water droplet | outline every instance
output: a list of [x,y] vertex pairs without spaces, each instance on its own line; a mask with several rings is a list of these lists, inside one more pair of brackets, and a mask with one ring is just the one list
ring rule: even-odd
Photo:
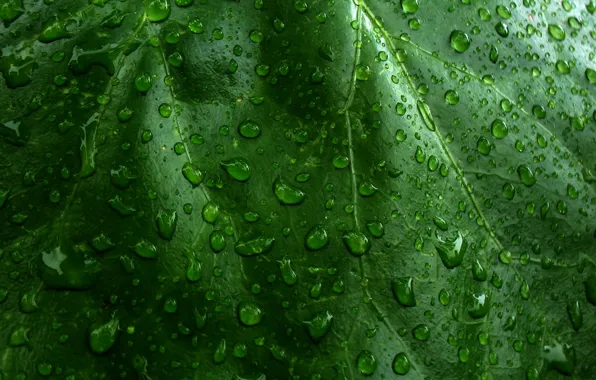
[[327,231],[323,225],[314,225],[308,232],[305,239],[305,245],[308,250],[314,251],[322,249],[326,247],[329,243],[329,239]]
[[320,312],[314,316],[312,320],[303,322],[307,327],[309,336],[317,343],[328,333],[332,326],[334,317],[327,311],[323,311],[325,312]]
[[412,329],[412,334],[415,339],[422,341],[427,341],[430,337],[430,330],[427,325],[423,324],[418,324],[420,325],[415,326],[413,330]]
[[133,207],[124,203],[123,199],[118,195],[117,195],[112,198],[108,200],[108,204],[112,209],[116,211],[122,216],[129,216],[135,213],[136,209]]
[[53,368],[52,364],[46,363],[42,363],[38,364],[37,368],[39,375],[46,377],[52,374],[53,370]]
[[260,235],[249,236],[242,238],[238,240],[234,247],[236,253],[242,256],[248,257],[261,254],[268,253],[273,247],[275,240],[273,237],[262,235],[264,234],[258,234]]
[[561,26],[554,24],[549,24],[548,27],[548,33],[549,33],[551,37],[558,41],[562,41],[566,38],[566,34],[564,30]]
[[220,165],[227,171],[230,176],[236,180],[241,182],[246,181],[251,178],[251,168],[248,162],[243,158],[234,158],[221,162]]
[[212,231],[209,238],[210,244],[212,250],[217,253],[222,251],[224,250],[226,245],[225,236],[221,230],[215,230],[213,231]]
[[567,312],[570,320],[575,331],[579,331],[582,326],[583,322],[583,314],[580,305],[579,300],[574,302],[569,302],[567,305]]
[[492,17],[492,16],[489,10],[485,8],[479,8],[478,10],[478,14],[482,21],[490,21]]
[[30,329],[23,326],[15,326],[12,331],[9,340],[9,345],[12,347],[18,347],[26,345],[29,341],[29,336],[28,336]]
[[296,205],[300,204],[304,201],[306,194],[301,190],[289,184],[281,177],[277,177],[273,185],[273,191],[275,195],[282,205]]
[[186,273],[186,277],[188,281],[193,282],[200,281],[201,275],[202,263],[197,259],[197,255],[194,251],[186,250],[185,253],[188,259],[188,265]]
[[473,278],[477,281],[482,282],[483,282],[487,280],[488,275],[486,270],[478,260],[477,259],[473,262],[472,267]]
[[359,188],[358,190],[360,195],[364,197],[369,197],[375,194],[378,190],[376,186],[369,181],[367,180],[360,183]]
[[249,33],[249,37],[251,41],[255,43],[259,43],[263,41],[264,37],[264,33],[259,30],[251,30]]
[[584,130],[584,124],[582,120],[582,119],[575,117],[571,117],[570,120],[571,127],[575,129],[576,130],[580,130],[578,131]]
[[29,314],[34,312],[39,308],[36,302],[37,292],[35,289],[22,295],[19,305],[19,309],[22,313]]
[[367,236],[361,232],[353,231],[349,231],[343,235],[342,239],[346,247],[351,254],[355,256],[361,256],[368,252],[370,248],[371,244]]
[[508,37],[509,33],[509,30],[507,24],[505,24],[502,22],[498,22],[495,26],[495,30],[499,36],[503,37],[504,38]]
[[436,130],[436,126],[429,107],[427,104],[419,100],[417,102],[417,108],[420,113],[425,124],[429,130],[434,131]]
[[458,230],[456,235],[449,238],[440,238],[437,233],[437,238],[434,245],[443,263],[448,269],[452,269],[460,265],[463,261],[465,253],[467,249],[467,241]]
[[477,142],[477,148],[478,152],[484,155],[488,155],[490,153],[491,149],[491,145],[489,141],[485,138],[484,137],[480,137]]
[[528,283],[524,280],[521,285],[520,288],[520,296],[523,298],[521,299],[528,300],[530,297],[530,288]]
[[482,318],[487,315],[490,310],[491,304],[490,302],[491,296],[484,293],[477,294],[473,293],[470,296],[471,305],[468,309],[468,313],[472,318],[477,319]]
[[395,373],[399,375],[405,375],[410,371],[411,365],[409,358],[407,357],[405,353],[401,352],[396,355],[393,360],[392,364],[392,368]]
[[177,214],[175,210],[160,210],[157,215],[156,221],[158,232],[161,237],[166,240],[171,240],[175,231],[177,223]]
[[459,98],[459,94],[455,91],[453,90],[449,90],[445,93],[444,97],[447,104],[454,105],[458,104],[460,99]]
[[448,225],[447,221],[446,221],[442,218],[438,216],[436,216],[433,218],[433,222],[435,225],[436,226],[443,231],[447,231],[449,226]]
[[260,125],[253,121],[247,119],[240,123],[239,127],[238,128],[240,135],[246,138],[252,139],[253,138],[257,138],[261,133],[261,129]]
[[448,305],[450,301],[450,296],[449,292],[445,289],[444,288],[440,290],[439,295],[439,299],[440,303],[444,306]]
[[238,316],[242,324],[246,326],[253,326],[258,324],[261,320],[263,316],[263,312],[257,305],[250,303],[241,303],[238,308]]
[[171,116],[172,112],[172,107],[171,105],[166,103],[163,103],[159,105],[158,110],[160,115],[165,118],[169,118]]
[[309,8],[308,3],[305,2],[307,1],[301,0],[294,0],[293,3],[294,7],[299,13],[303,13],[307,11]]
[[119,332],[119,319],[113,319],[108,322],[104,324],[100,325],[95,328],[90,332],[89,341],[90,347],[93,353],[100,355],[105,353],[113,347],[116,342],[118,338]]
[[596,84],[596,71],[590,68],[586,68],[585,72],[585,76],[587,80],[588,80],[591,85]]
[[204,206],[202,210],[202,216],[205,222],[212,224],[214,224],[217,219],[219,215],[219,206],[211,202],[207,202]]
[[356,78],[357,80],[364,81],[368,80],[372,73],[371,69],[368,65],[364,64],[358,64],[356,68],[356,74],[355,72]]
[[194,187],[198,186],[203,180],[205,175],[197,166],[190,162],[186,162],[182,169],[182,174],[191,184]]
[[153,259],[157,258],[157,247],[153,244],[149,242],[144,239],[142,239],[134,246],[134,250],[136,254],[143,258],[149,259]]
[[419,0],[401,0],[401,6],[404,13],[413,14],[417,12],[419,8]]
[[283,257],[282,260],[278,261],[279,267],[282,274],[282,278],[286,285],[291,286],[295,285],[297,282],[297,276],[295,272],[291,266],[291,261],[288,257]]
[[358,354],[357,359],[357,365],[359,370],[363,375],[368,376],[372,375],[376,370],[378,366],[377,360],[374,354],[367,350],[363,350]]
[[492,44],[490,50],[489,54],[489,58],[492,63],[496,63],[498,61],[499,55],[499,51],[497,47],[493,45]]
[[217,346],[215,351],[213,355],[213,360],[215,364],[221,364],[225,361],[226,355],[226,340],[222,339]]
[[153,22],[159,22],[165,20],[170,15],[171,9],[170,0],[145,0],[145,12],[149,20]]
[[349,159],[347,156],[343,155],[336,155],[335,157],[334,155],[332,162],[333,162],[333,166],[337,169],[341,169],[346,168],[349,164]]
[[551,343],[545,344],[543,348],[543,357],[548,367],[564,375],[571,376],[574,372],[576,356],[575,353],[575,349],[569,344],[563,344],[557,340]]
[[402,142],[406,140],[407,138],[407,133],[402,129],[398,129],[396,132],[396,136],[395,134],[396,140],[398,142]]
[[492,135],[499,139],[505,138],[508,134],[508,127],[504,121],[500,119],[496,119],[492,122],[491,127]]
[[172,314],[176,313],[178,309],[178,305],[176,299],[170,297],[165,300],[163,308],[166,313]]
[[135,78],[135,85],[137,90],[142,93],[146,93],[147,92],[151,89],[152,85],[152,81],[151,76],[147,73],[142,73]]
[[102,233],[91,239],[90,243],[93,248],[94,249],[98,252],[105,252],[114,248],[116,246],[115,245],[112,241],[106,234],[102,232]]
[[511,200],[514,198],[515,194],[515,187],[510,183],[505,183],[502,190],[503,191],[503,195],[506,199]]
[[367,228],[370,234],[373,236],[377,238],[381,238],[384,234],[384,227],[382,223],[380,222],[370,222],[368,223],[367,224]]
[[401,305],[407,307],[411,307],[416,306],[416,302],[415,297],[413,286],[414,286],[414,279],[411,277],[403,277],[399,278],[392,282],[392,290],[394,296]]
[[60,20],[57,16],[55,16],[44,23],[40,34],[38,40],[43,43],[49,43],[61,39],[66,38],[71,36],[67,29],[67,25],[68,19],[64,20]]
[[533,186],[536,182],[536,180],[534,174],[530,168],[526,165],[520,165],[517,170],[520,180],[525,186],[529,187]]
[[188,22],[188,28],[192,33],[196,34],[200,34],[204,33],[204,28],[203,24],[200,19],[196,18]]
[[453,30],[450,35],[450,43],[452,48],[456,51],[460,53],[467,51],[470,46],[470,40],[468,35],[464,32],[460,30]]
[[426,159],[426,155],[425,153],[420,146],[417,146],[415,153],[415,158],[418,163],[424,163]]

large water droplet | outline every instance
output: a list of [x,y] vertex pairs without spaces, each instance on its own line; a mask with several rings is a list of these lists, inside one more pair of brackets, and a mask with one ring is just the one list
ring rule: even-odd
[[215,364],[221,364],[225,361],[226,355],[226,340],[222,339],[217,346],[215,351],[213,355],[213,360]]
[[463,261],[465,253],[467,249],[467,241],[458,230],[456,236],[441,238],[437,233],[437,238],[434,245],[443,263],[448,269],[452,269],[460,265]]
[[583,322],[583,314],[580,305],[580,301],[574,301],[576,302],[571,302],[567,304],[567,312],[570,320],[575,331],[579,331],[582,326]]
[[416,304],[415,296],[413,286],[415,280],[411,277],[403,277],[399,278],[392,282],[392,289],[394,296],[397,300],[402,306],[411,307],[415,306]]
[[361,232],[353,231],[349,231],[345,233],[342,239],[346,247],[351,254],[355,256],[361,256],[368,252],[371,245],[369,240],[367,236]]
[[396,355],[393,360],[392,366],[393,370],[396,374],[403,375],[407,374],[410,371],[411,365],[409,358],[407,357],[405,353],[401,352]]
[[238,181],[247,181],[251,176],[251,168],[248,162],[243,158],[234,158],[221,162],[220,164],[228,173],[231,177]]
[[167,240],[171,240],[175,231],[177,223],[177,214],[175,210],[160,210],[157,215],[156,220],[157,225],[158,233],[163,239]]
[[430,107],[425,103],[419,100],[417,102],[417,108],[425,124],[429,130],[434,131],[436,130],[436,126],[433,118],[431,112]]
[[378,362],[374,354],[367,350],[363,350],[358,354],[357,359],[357,366],[362,375],[368,376],[372,375],[376,370],[378,366]]
[[198,167],[190,162],[186,162],[182,169],[182,174],[191,184],[194,187],[198,186],[203,180],[205,175]]
[[157,247],[153,244],[149,242],[144,239],[142,239],[134,246],[134,250],[136,254],[143,258],[148,259],[153,259],[157,258]]
[[282,260],[278,261],[279,266],[282,276],[283,281],[289,286],[294,286],[297,282],[297,276],[295,272],[291,266],[291,260],[287,257],[283,257]]
[[415,339],[422,341],[427,341],[430,337],[430,330],[427,325],[423,324],[419,324],[412,329],[412,334]]
[[545,361],[549,368],[553,369],[564,375],[571,376],[575,367],[575,358],[576,360],[575,349],[569,344],[564,344],[558,341],[555,341],[551,343],[545,344],[543,348],[543,356]]
[[273,188],[274,193],[281,204],[288,205],[295,205],[299,204],[303,202],[305,198],[305,193],[301,190],[289,184],[280,177],[276,177],[278,178],[274,181]]
[[262,234],[257,234],[259,235],[247,236],[242,238],[237,241],[234,247],[236,253],[240,254],[239,255],[247,257],[266,253],[270,251],[273,247],[275,240],[272,236],[266,236]]
[[153,22],[159,22],[165,20],[170,15],[171,9],[170,0],[145,0],[145,12],[149,20]]
[[218,217],[220,212],[219,210],[219,206],[212,202],[208,202],[203,206],[202,213],[203,220],[208,223],[213,224],[215,223]]
[[312,320],[308,321],[304,321],[304,323],[307,327],[309,335],[315,342],[319,342],[329,331],[332,325],[334,317],[327,311],[323,311],[325,312],[320,312],[314,316]]
[[119,319],[113,319],[108,322],[97,327],[90,331],[89,342],[92,351],[96,354],[100,355],[105,353],[113,347],[117,340],[119,333]]
[[525,165],[520,165],[517,170],[520,180],[525,186],[529,187],[533,186],[536,182],[536,179],[533,172],[529,166]]
[[34,289],[22,295],[19,305],[19,310],[23,313],[29,314],[35,312],[38,308],[36,301],[37,294],[37,290]]
[[212,250],[216,253],[218,253],[224,250],[226,245],[225,237],[224,233],[220,230],[216,230],[212,231],[209,237],[210,245]]
[[472,318],[477,319],[481,318],[487,315],[490,310],[491,305],[490,300],[490,294],[481,293],[477,294],[474,293],[470,295],[471,306],[468,309],[468,313]]
[[242,324],[246,326],[253,326],[259,323],[263,317],[263,313],[261,309],[257,305],[250,303],[241,303],[238,308],[238,316]]
[[326,247],[329,243],[329,239],[327,231],[323,225],[314,225],[308,232],[305,239],[305,244],[307,249],[314,251],[322,249]]
[[251,120],[247,119],[240,123],[238,129],[241,136],[251,139],[256,138],[261,134],[261,129],[260,125],[255,122]]
[[450,44],[453,49],[457,52],[462,53],[468,50],[470,46],[470,40],[468,35],[464,32],[460,30],[453,30],[450,35]]
[[548,27],[548,31],[551,37],[558,41],[562,41],[565,39],[566,35],[565,30],[560,26],[556,24],[549,24]]

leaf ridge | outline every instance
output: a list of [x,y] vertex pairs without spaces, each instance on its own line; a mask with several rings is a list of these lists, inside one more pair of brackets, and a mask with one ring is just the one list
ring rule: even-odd
[[[187,143],[179,123],[178,118],[178,111],[176,106],[177,102],[172,86],[166,85],[168,89],[169,94],[172,101],[174,110],[173,113],[174,122],[176,127],[176,130],[179,136],[184,147],[185,151],[188,161],[192,163],[192,159],[188,148]],[[167,60],[165,56],[165,52],[161,44],[158,47],[160,57],[164,66],[165,75],[170,77],[170,72]],[[200,184],[201,191],[207,201],[210,201],[211,199],[204,187],[203,183]],[[157,38],[158,36],[155,30],[152,26],[152,29]]]
[[[355,55],[354,56],[352,74],[346,101],[343,108],[339,110],[340,114],[345,114],[348,139],[348,148],[350,164],[349,166],[351,181],[352,202],[354,205],[354,210],[353,215],[356,229],[360,230],[360,223],[358,217],[358,199],[356,179],[356,174],[354,164],[354,159],[355,161],[353,146],[352,129],[349,110],[353,102],[356,89],[356,81],[357,67],[360,62],[361,52],[360,48],[362,37],[361,24],[356,31]],[[357,10],[356,19],[359,24],[363,16],[360,6],[356,4]]]
[[[465,68],[459,67],[455,63],[446,61],[437,55],[411,41],[405,41],[400,38],[393,36],[391,36],[379,25],[385,36],[385,39],[395,39],[399,41],[404,42],[413,47],[417,50],[432,58],[437,60],[462,73],[471,77],[484,84],[485,86],[490,87],[499,95],[513,104],[517,102],[511,97],[506,94],[498,87],[494,84],[486,84],[479,75]],[[575,154],[569,150],[566,145],[559,141],[559,140],[533,113],[529,112],[524,108],[520,106],[519,111],[535,122],[538,127],[540,127],[550,140],[552,138],[562,150],[570,155],[570,156],[575,158]],[[578,159],[574,160],[584,169],[584,163]],[[389,46],[393,46],[391,42]],[[401,66],[405,67],[402,63]]]
[[[503,246],[497,237],[489,222],[484,215],[474,195],[471,187],[468,183],[461,168],[459,166],[448,148],[439,128],[437,127],[434,132],[445,154],[456,171],[460,179],[458,180],[465,189],[466,194],[472,203],[475,209],[482,221],[485,228],[493,241],[499,250],[503,250]],[[360,0],[360,3],[369,19],[378,27],[387,43],[393,55],[396,55],[396,49],[391,37],[382,24],[378,20],[372,11],[364,1]],[[408,81],[408,84],[417,101],[423,101],[419,96],[413,81],[404,64],[400,62],[399,65],[401,69]]]

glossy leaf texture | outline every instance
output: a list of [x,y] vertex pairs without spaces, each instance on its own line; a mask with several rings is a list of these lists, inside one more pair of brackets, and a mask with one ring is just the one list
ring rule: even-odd
[[596,38],[593,1],[301,0],[127,0],[8,0],[0,4],[0,105],[0,378],[27,379],[42,376],[70,379],[355,379],[359,378],[466,379],[520,379],[591,378],[596,368],[595,170]]

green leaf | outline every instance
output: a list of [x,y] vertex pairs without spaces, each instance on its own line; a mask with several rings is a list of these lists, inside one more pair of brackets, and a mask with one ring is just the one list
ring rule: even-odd
[[596,264],[594,260],[596,228],[596,30],[593,1],[303,0],[92,0],[8,0],[0,4],[0,105],[0,342],[0,378],[133,379],[379,379],[520,379],[593,378],[596,335]]

